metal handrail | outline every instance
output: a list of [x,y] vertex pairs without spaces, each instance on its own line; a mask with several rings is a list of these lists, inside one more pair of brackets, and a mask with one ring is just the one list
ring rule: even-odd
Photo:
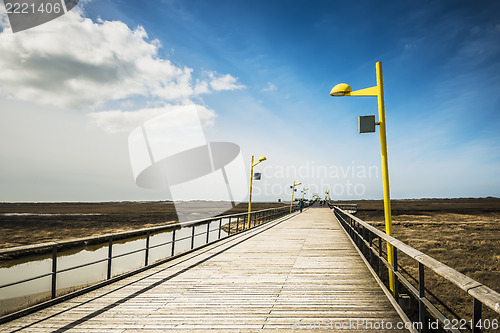
[[[150,266],[149,259],[149,253],[151,249],[171,244],[171,248],[168,254],[162,260],[175,256],[175,243],[191,239],[191,250],[195,249],[194,245],[196,237],[206,235],[204,243],[196,247],[197,248],[226,238],[233,235],[249,230],[247,221],[248,215],[253,223],[249,229],[285,215],[289,214],[289,206],[277,207],[251,212],[233,214],[186,222],[117,233],[108,234],[99,236],[61,241],[9,248],[0,250],[0,255],[18,255],[27,256],[52,251],[52,271],[37,276],[0,285],[0,289],[24,283],[51,276],[51,299],[55,299],[58,291],[56,281],[57,274],[80,268],[89,266],[108,261],[107,270],[107,280],[112,279],[112,260],[118,258],[145,251],[144,265],[141,269]],[[61,269],[57,268],[59,248],[65,249],[78,248],[82,245],[95,244],[104,244],[108,242],[108,256],[102,259],[97,260]],[[116,255],[113,255],[114,240],[125,240],[140,236],[146,236],[145,247]],[[150,246],[151,235],[172,230],[172,240]],[[192,231],[190,235],[180,238],[176,238],[176,229],[191,227]],[[227,219],[228,231],[226,236],[221,237],[222,222]],[[195,227],[204,224],[208,226],[203,232],[195,232]],[[209,242],[210,234],[218,231],[216,240]],[[238,224],[235,232],[231,233],[231,222]],[[210,224],[215,221],[219,222],[217,228],[210,229]],[[0,323],[10,320],[9,315],[0,318]],[[298,209],[298,205],[294,205],[293,212]],[[243,230],[239,228],[239,223],[243,223]]]
[[[474,280],[429,256],[413,248],[341,209],[337,206],[332,206],[334,214],[359,249],[371,260],[374,254],[381,263],[393,272],[395,276],[395,286],[394,295],[398,301],[401,282],[419,301],[419,332],[426,332],[426,310],[442,323],[449,321],[429,300],[425,295],[425,268],[429,269],[466,292],[473,297],[473,316],[471,324],[474,333],[481,332],[480,324],[482,313],[482,305],[485,305],[500,315],[500,294],[488,287]],[[397,256],[398,250],[417,261],[419,270],[418,288],[413,286],[398,270]],[[381,243],[382,239],[394,247],[394,267],[383,257]],[[374,246],[373,242],[374,238],[378,238],[378,248]],[[462,332],[457,329],[451,328],[450,332]],[[379,265],[379,274],[382,272]]]

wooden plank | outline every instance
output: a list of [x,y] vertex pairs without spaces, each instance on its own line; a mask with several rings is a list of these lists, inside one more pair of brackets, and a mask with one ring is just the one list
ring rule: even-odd
[[482,285],[483,286],[476,287],[468,290],[468,293],[475,298],[481,300],[484,304],[492,309],[498,313],[500,313],[500,296],[497,292],[486,286]]
[[[307,325],[319,325],[326,322],[339,323],[353,321],[373,324],[383,320],[394,325],[401,320],[341,228],[328,209],[317,208],[305,211],[281,222],[274,222],[199,250],[180,258],[89,293],[0,326],[1,331],[20,329],[29,332],[56,330],[115,332],[131,332],[139,330],[173,329],[182,331],[221,330],[250,331],[271,329],[280,331],[301,330],[310,331]],[[372,328],[356,328],[360,332],[377,331]]]

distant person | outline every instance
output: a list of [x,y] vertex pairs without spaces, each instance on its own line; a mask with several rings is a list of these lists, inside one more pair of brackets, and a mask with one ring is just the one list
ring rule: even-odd
[[302,213],[303,207],[304,207],[304,203],[302,199],[301,199],[299,203],[300,212]]

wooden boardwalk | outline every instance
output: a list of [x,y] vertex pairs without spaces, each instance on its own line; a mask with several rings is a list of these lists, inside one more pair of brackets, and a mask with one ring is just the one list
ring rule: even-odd
[[261,226],[253,230],[230,238],[118,282],[0,326],[2,332],[20,331],[25,332],[137,332],[180,330],[189,331],[248,331],[273,330],[310,332],[311,330],[373,332],[379,327],[381,332],[401,332],[405,330],[387,329],[388,325],[396,326],[401,319],[329,209],[323,208],[310,208],[303,213]]

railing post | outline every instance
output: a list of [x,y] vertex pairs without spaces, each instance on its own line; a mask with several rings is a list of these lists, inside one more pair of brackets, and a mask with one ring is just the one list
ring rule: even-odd
[[475,333],[480,333],[481,331],[481,326],[480,324],[482,316],[482,303],[475,298],[473,300],[473,323],[472,332]]
[[419,282],[419,321],[421,325],[419,332],[423,333],[427,332],[427,325],[425,311],[425,305],[423,301],[425,294],[424,272],[424,266],[423,264],[419,262],[418,264]]
[[194,247],[195,233],[195,225],[193,225],[192,228],[191,243],[191,249],[195,248]]
[[57,285],[56,287],[57,269],[57,246],[56,244],[53,248],[52,255],[52,268],[51,293],[51,297],[53,300],[56,296],[56,291]]
[[239,217],[235,218],[237,219],[237,224],[236,222],[237,226],[236,224],[236,229],[235,233],[237,233],[239,230]]
[[363,231],[362,236],[363,246],[365,258],[367,258],[368,257],[367,246],[366,242],[365,242],[367,239],[368,230],[363,226]]
[[355,222],[350,218],[352,217],[348,217],[349,224],[351,227],[351,238],[356,242],[355,224]]
[[378,255],[379,261],[378,259],[379,276],[382,276],[382,241],[381,237],[378,237]]
[[356,228],[357,234],[356,232],[357,237],[357,239],[358,249],[359,247],[361,251],[362,249],[361,244],[361,240],[360,227],[359,222],[356,221]]
[[369,261],[370,265],[373,265],[373,237],[371,231],[370,231],[368,235],[369,247]]
[[222,223],[222,219],[223,218],[219,219],[218,234],[218,239],[222,238],[221,237],[221,231]]
[[209,221],[207,224],[207,233],[206,240],[206,244],[208,244],[209,240],[210,227],[210,223],[213,221]]
[[112,237],[110,237],[108,243],[108,253],[107,272],[107,277],[108,281],[111,277],[112,261],[112,251],[113,241]]
[[175,245],[176,231],[177,230],[173,229],[172,234],[172,241],[171,245],[172,243],[171,250],[171,256],[174,256],[175,250]]
[[145,258],[145,266],[148,266],[149,256],[150,237],[150,231],[147,231],[146,241]]
[[398,272],[398,265],[397,252],[398,252],[396,247],[393,247],[393,257],[394,265],[393,270],[394,274],[394,296],[397,303],[399,300],[400,295],[399,292],[399,281],[398,277],[396,273]]

